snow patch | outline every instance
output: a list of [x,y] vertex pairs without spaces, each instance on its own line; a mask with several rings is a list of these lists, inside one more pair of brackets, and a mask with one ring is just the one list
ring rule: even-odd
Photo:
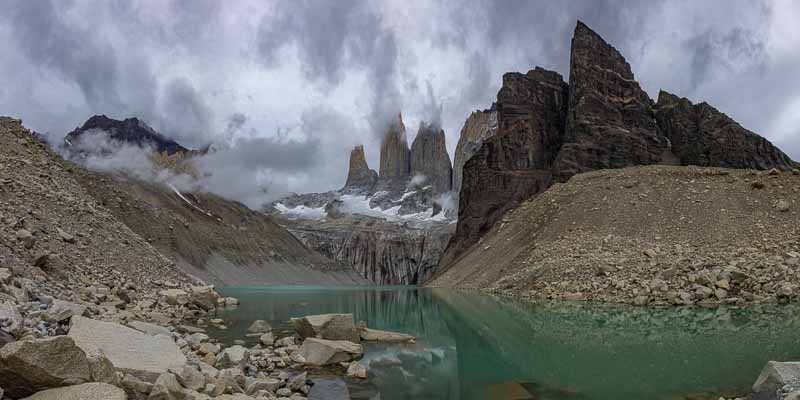
[[327,213],[324,207],[319,207],[317,208],[301,205],[294,207],[288,207],[281,203],[275,203],[274,208],[284,215],[291,219],[302,219],[321,220],[327,218]]

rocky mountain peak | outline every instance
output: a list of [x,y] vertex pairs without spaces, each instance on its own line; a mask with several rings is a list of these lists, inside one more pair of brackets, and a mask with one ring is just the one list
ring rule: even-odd
[[575,174],[592,170],[659,163],[664,157],[668,142],[660,136],[652,112],[652,101],[634,78],[630,65],[618,51],[595,32],[579,21],[572,40],[570,68],[569,97],[565,141],[555,165],[557,178],[563,181]]
[[440,127],[422,122],[419,127],[418,132],[411,146],[410,161],[411,173],[412,177],[423,176],[426,178],[424,185],[432,185],[434,193],[443,193],[451,190],[452,184],[452,168],[450,159],[446,149],[445,136],[444,132]]
[[180,152],[189,152],[189,150],[176,142],[166,137],[159,133],[142,121],[137,118],[128,118],[124,120],[118,120],[110,118],[104,115],[95,115],[90,118],[80,127],[67,134],[64,141],[67,148],[73,147],[79,143],[82,137],[89,132],[100,131],[108,133],[110,139],[123,143],[143,147],[151,147],[156,151],[160,153],[165,152],[170,155]]
[[402,116],[398,113],[398,118],[392,121],[383,137],[381,145],[380,154],[379,181],[384,186],[404,186],[406,181],[410,176],[410,151],[408,145],[405,127],[402,120]]
[[368,190],[372,189],[378,179],[378,175],[376,171],[369,169],[366,159],[363,145],[356,145],[351,151],[350,155],[348,177],[344,188],[354,188]]
[[486,139],[493,136],[497,130],[497,119],[496,103],[494,103],[490,109],[484,110],[479,110],[472,112],[466,121],[460,133],[459,140],[456,146],[453,169],[453,191],[457,194],[460,192],[463,174],[463,169],[465,164],[478,150]]
[[655,115],[661,134],[669,141],[671,151],[682,165],[713,166],[731,168],[767,169],[774,168],[785,170],[792,169],[796,165],[788,156],[766,139],[744,128],[728,116],[705,102],[696,105],[686,98],[681,98],[662,90],[659,94]]

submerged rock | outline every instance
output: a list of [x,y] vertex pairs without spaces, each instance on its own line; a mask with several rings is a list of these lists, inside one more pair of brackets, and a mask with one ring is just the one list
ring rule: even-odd
[[795,383],[800,383],[800,362],[785,362],[769,361],[764,368],[754,384],[752,388],[752,400],[780,400],[777,393],[784,385]]
[[328,340],[313,338],[307,338],[295,353],[301,357],[304,363],[319,366],[332,364],[349,361],[362,355],[364,350],[361,345],[347,341],[341,340]]
[[416,338],[411,335],[389,331],[385,331],[367,328],[360,329],[360,336],[362,340],[367,341],[390,342],[413,342]]

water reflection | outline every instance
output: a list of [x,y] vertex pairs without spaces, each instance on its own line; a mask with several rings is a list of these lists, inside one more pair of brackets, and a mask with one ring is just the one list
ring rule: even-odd
[[800,359],[800,347],[796,333],[799,326],[796,307],[767,306],[702,308],[649,308],[568,303],[528,303],[478,294],[441,290],[402,288],[337,288],[292,287],[288,288],[227,288],[224,293],[241,298],[242,306],[223,315],[230,328],[225,334],[230,340],[242,338],[250,322],[255,319],[267,319],[280,326],[291,317],[330,312],[350,312],[373,327],[410,333],[419,337],[416,345],[369,346],[364,362],[370,364],[370,379],[366,383],[350,382],[354,398],[369,398],[380,392],[380,399],[461,399],[512,398],[511,393],[530,392],[538,399],[667,399],[692,393],[707,393],[711,396],[731,392],[746,392],[767,359]]

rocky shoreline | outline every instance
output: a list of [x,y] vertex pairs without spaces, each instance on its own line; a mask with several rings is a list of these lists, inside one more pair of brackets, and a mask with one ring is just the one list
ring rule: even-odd
[[314,381],[308,378],[309,370],[360,378],[367,378],[367,367],[355,361],[363,355],[361,341],[414,342],[414,336],[370,329],[363,323],[355,324],[352,314],[329,314],[292,319],[295,334],[279,338],[267,322],[259,320],[249,326],[247,337],[259,339],[256,345],[246,348],[242,339],[227,348],[206,333],[206,327],[224,328],[225,321],[214,317],[214,311],[221,307],[237,307],[238,299],[221,297],[211,286],[169,287],[129,302],[115,294],[100,294],[111,306],[101,306],[87,302],[69,302],[31,291],[26,302],[7,295],[8,288],[21,286],[24,279],[4,268],[0,272],[4,290],[0,310],[0,398],[21,399],[183,399],[349,399],[346,385],[323,382],[315,395]]

